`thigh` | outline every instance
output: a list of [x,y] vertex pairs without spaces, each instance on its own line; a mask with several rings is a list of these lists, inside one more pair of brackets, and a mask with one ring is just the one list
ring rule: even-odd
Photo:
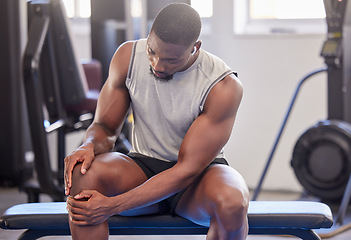
[[147,180],[147,177],[140,167],[129,157],[123,154],[115,152],[110,152],[98,155],[97,155],[86,174],[82,175],[80,172],[80,165],[77,165],[74,170],[72,184],[80,189],[94,189],[108,196],[113,196],[127,191],[138,186]]
[[235,170],[229,166],[221,164],[216,164],[208,167],[208,169],[184,192],[175,210],[175,213],[194,222],[205,226],[209,226],[211,217],[215,214],[216,207],[219,207],[218,204],[224,204],[229,203],[235,205],[237,201],[249,201],[249,192],[246,183],[240,174]]
[[[91,189],[96,190],[107,196],[114,196],[128,191],[144,183],[148,178],[140,167],[129,157],[123,154],[115,152],[110,152],[96,156],[85,176],[80,173],[80,164],[75,167],[73,175],[72,188],[72,195],[76,194],[84,189]],[[157,213],[159,210],[159,205],[157,204],[146,207],[121,213],[120,215],[131,216],[149,214]]]

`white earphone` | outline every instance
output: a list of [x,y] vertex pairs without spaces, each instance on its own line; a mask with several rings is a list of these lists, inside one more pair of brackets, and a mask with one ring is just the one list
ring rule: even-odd
[[195,45],[194,48],[191,54],[194,55],[195,54],[197,49]]

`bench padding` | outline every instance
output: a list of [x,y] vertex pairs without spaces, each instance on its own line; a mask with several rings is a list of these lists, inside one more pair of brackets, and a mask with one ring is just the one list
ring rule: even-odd
[[[312,229],[327,228],[331,227],[333,223],[331,210],[328,206],[322,203],[315,202],[295,201],[251,201],[249,207],[248,216],[250,231],[253,234],[281,234],[298,235],[290,231],[308,231]],[[52,203],[31,203],[16,205],[8,209],[1,218],[0,223],[1,228],[6,229],[20,229],[45,230],[49,229],[56,230],[66,230],[60,233],[65,234],[69,228],[65,202],[54,202]],[[135,235],[142,234],[206,234],[208,228],[198,225],[180,217],[174,217],[167,215],[150,215],[148,216],[129,217],[115,216],[109,218],[110,230],[110,234],[131,234]],[[319,239],[317,238],[308,238],[311,239]]]

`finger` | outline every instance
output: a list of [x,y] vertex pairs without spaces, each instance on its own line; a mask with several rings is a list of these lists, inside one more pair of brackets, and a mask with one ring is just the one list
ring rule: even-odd
[[92,157],[88,156],[90,157],[85,157],[85,158],[81,167],[81,172],[83,175],[86,174],[86,173],[90,167],[92,162],[94,158],[95,157]]
[[88,222],[88,219],[85,217],[81,215],[77,214],[71,214],[70,217],[72,220],[77,221],[83,221]]
[[84,220],[79,220],[75,219],[71,216],[70,215],[69,220],[70,220],[72,224],[79,226],[84,226],[91,225],[91,224]]
[[100,219],[96,221],[89,219],[86,218],[80,219],[80,217],[73,218],[70,216],[69,218],[71,222],[72,223],[76,225],[83,226],[91,226],[99,224],[106,220],[107,219]]
[[64,160],[65,164],[64,177],[65,195],[67,195],[68,197],[70,190],[69,192],[70,188],[69,175],[68,167],[69,163],[69,157],[66,157]]
[[67,156],[66,158],[65,156],[64,163],[64,182],[66,188],[67,186],[67,178],[68,180],[67,171],[69,159],[69,156]]
[[74,196],[74,200],[86,200],[92,197],[94,193],[94,191],[92,190],[84,190],[82,191],[76,195]]
[[72,209],[79,208],[81,209],[84,208],[84,202],[82,201],[78,201],[71,197],[68,197],[66,201],[67,203],[67,209],[72,211]]
[[75,216],[80,216],[81,220],[83,218],[85,211],[84,209],[77,208],[71,207],[67,207],[67,210],[70,215]]
[[76,159],[72,159],[72,157],[68,157],[66,158],[67,160],[65,166],[65,191],[66,195],[69,195],[70,189],[72,185],[72,175],[74,166],[77,164],[78,160]]
[[73,223],[77,225],[91,225],[92,223],[89,219],[88,217],[83,214],[69,212],[69,220]]
[[65,164],[64,165],[64,173],[65,183],[65,187],[68,188],[69,186],[69,176],[70,170],[69,172],[70,162],[70,158],[68,155],[64,160]]
[[65,195],[68,196],[69,196],[70,192],[70,177],[68,172],[66,175],[65,173],[65,179],[64,177],[65,181],[64,179],[65,183]]

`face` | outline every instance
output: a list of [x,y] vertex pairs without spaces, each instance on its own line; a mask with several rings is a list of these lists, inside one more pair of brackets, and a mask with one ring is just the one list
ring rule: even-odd
[[146,49],[148,57],[150,64],[150,71],[157,80],[166,81],[170,80],[176,72],[180,72],[186,70],[193,63],[194,55],[192,55],[194,45],[189,46],[185,46],[176,44],[168,43],[163,41],[155,34],[151,32],[147,40],[147,44]]

